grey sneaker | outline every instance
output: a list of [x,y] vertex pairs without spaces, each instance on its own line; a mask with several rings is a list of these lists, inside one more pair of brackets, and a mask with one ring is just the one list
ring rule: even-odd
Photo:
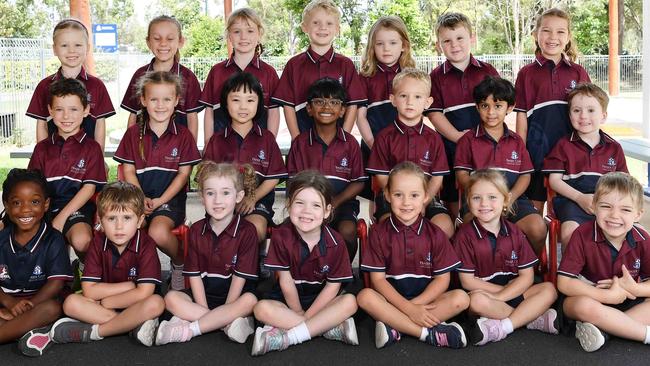
[[255,333],[251,354],[253,356],[259,356],[272,351],[281,351],[287,349],[289,345],[289,340],[287,335],[287,331],[266,325],[268,326],[258,327]]
[[375,340],[376,348],[380,349],[391,345],[397,342],[401,339],[401,333],[382,322],[378,321],[377,320],[375,330]]
[[152,346],[154,342],[157,328],[159,323],[157,318],[146,321],[142,324],[136,328],[129,332],[129,337],[130,336],[140,343],[148,347]]
[[51,339],[56,343],[86,343],[91,341],[90,337],[92,329],[92,325],[90,324],[81,322],[71,318],[62,318],[53,324],[50,333]]
[[477,326],[473,330],[473,337],[476,346],[481,346],[485,345],[490,342],[496,342],[505,339],[507,336],[506,332],[501,328],[501,320],[485,318],[486,317],[480,317],[476,322]]
[[231,323],[224,328],[225,334],[232,340],[238,343],[245,343],[249,335],[254,334],[254,320],[252,316],[246,317],[238,317]]
[[355,324],[354,319],[350,317],[340,324],[322,334],[325,339],[331,340],[340,341],[347,344],[354,345],[358,345],[359,343]]
[[49,333],[50,333],[51,325],[45,327],[37,328],[30,331],[21,337],[18,343],[18,347],[22,354],[31,357],[37,357],[42,355],[52,344],[52,340]]
[[606,335],[594,325],[590,323],[584,322],[576,321],[576,329],[575,336],[579,341],[583,349],[587,352],[593,352],[601,348],[604,344],[606,340]]
[[557,313],[556,309],[548,309],[548,310],[531,322],[527,324],[526,329],[537,330],[547,333],[552,334],[559,334],[558,328],[559,329]]

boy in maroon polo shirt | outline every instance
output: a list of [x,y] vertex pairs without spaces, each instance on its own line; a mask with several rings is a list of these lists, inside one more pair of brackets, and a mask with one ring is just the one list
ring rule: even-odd
[[307,90],[314,81],[327,76],[337,80],[345,87],[348,97],[347,106],[342,126],[346,132],[350,132],[356,120],[357,105],[364,103],[363,91],[357,72],[353,63],[349,58],[335,52],[332,46],[335,36],[340,32],[340,10],[331,0],[313,0],[303,9],[301,28],[303,32],[307,34],[310,40],[310,46],[306,51],[291,58],[282,72],[279,84],[272,97],[273,102],[283,106],[286,123],[292,138],[296,138],[299,133],[307,131],[313,123],[305,108],[306,104]]
[[144,223],[144,194],[138,187],[126,182],[119,181],[109,184],[101,193],[97,202],[102,231],[96,232],[93,243],[86,257],[85,267],[82,279],[83,294],[71,294],[63,304],[63,311],[71,318],[62,318],[53,325],[50,334],[54,343],[89,342],[132,331],[130,335],[145,346],[151,346],[158,321],[158,317],[164,310],[164,300],[155,292],[160,283],[161,270],[155,243],[145,232],[138,229]]
[[390,207],[387,203],[382,192],[387,183],[388,175],[393,167],[404,161],[410,161],[420,166],[429,179],[427,192],[428,196],[423,213],[425,217],[442,229],[449,238],[454,234],[454,227],[451,219],[446,209],[435,198],[441,188],[443,176],[449,174],[449,168],[440,135],[424,124],[422,114],[425,108],[431,104],[432,99],[429,95],[431,86],[430,78],[425,72],[412,68],[406,68],[393,78],[393,88],[390,97],[391,103],[396,107],[398,115],[394,123],[381,131],[376,137],[366,168],[367,173],[374,175],[379,191],[375,192],[375,219],[380,222],[389,217]]
[[[464,14],[451,12],[441,15],[436,22],[437,49],[443,53],[446,58],[445,62],[431,71],[431,96],[434,102],[424,111],[438,133],[442,135],[449,166],[453,166],[455,154],[456,145],[465,132],[477,126],[480,120],[472,95],[475,86],[487,76],[499,76],[498,72],[492,65],[475,59],[471,53],[471,48],[476,40],[470,20]],[[451,174],[444,177],[441,192],[441,199],[450,210],[452,217],[456,217],[459,211],[458,194],[455,175]]]
[[592,352],[602,347],[606,339],[604,332],[620,337],[650,344],[650,302],[646,300],[650,293],[650,282],[646,281],[650,276],[650,234],[635,223],[643,213],[643,189],[637,180],[622,171],[605,174],[597,183],[593,202],[596,220],[583,223],[574,232],[563,256],[558,272],[558,288],[566,297],[563,303],[563,310],[568,317],[576,320],[576,337],[585,351]]
[[605,92],[594,84],[584,83],[579,85],[570,92],[568,97],[570,122],[574,130],[571,134],[560,139],[545,159],[543,172],[549,174],[549,187],[559,194],[553,199],[553,209],[561,223],[561,242],[564,250],[575,229],[582,223],[594,219],[592,203],[594,190],[598,179],[604,174],[615,171],[628,172],[624,153],[621,145],[600,129],[600,125],[605,123],[609,98]]
[[48,180],[48,185],[52,193],[51,204],[49,209],[52,219],[52,226],[63,233],[67,241],[82,259],[93,238],[92,227],[95,208],[90,200],[98,188],[106,183],[106,174],[101,146],[95,140],[88,138],[81,126],[84,117],[88,115],[90,109],[87,92],[83,84],[75,79],[62,79],[50,85],[50,95],[47,107],[57,129],[50,137],[37,143],[27,168],[41,171]]
[[323,78],[315,82],[308,91],[308,99],[307,110],[314,120],[314,126],[307,132],[301,133],[293,142],[287,158],[287,170],[291,178],[299,172],[308,169],[315,169],[321,172],[330,182],[334,190],[334,197],[332,202],[333,214],[330,224],[342,235],[346,243],[351,263],[355,256],[357,251],[356,223],[359,212],[359,202],[356,198],[363,188],[363,181],[367,180],[364,171],[360,147],[356,139],[337,125],[337,121],[344,116],[345,108],[342,103],[345,99],[345,91],[339,82],[330,78]]

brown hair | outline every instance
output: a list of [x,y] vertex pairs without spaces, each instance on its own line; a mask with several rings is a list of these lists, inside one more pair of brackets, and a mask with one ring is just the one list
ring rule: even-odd
[[398,85],[402,82],[402,80],[406,78],[410,78],[419,81],[424,82],[426,85],[427,92],[429,92],[431,88],[431,79],[429,75],[425,72],[415,68],[405,68],[399,73],[395,76],[392,82],[392,87],[393,93],[395,93]]
[[631,197],[637,209],[642,210],[644,201],[643,192],[643,188],[637,179],[626,173],[622,172],[611,172],[604,175],[598,180],[593,198],[593,203],[595,206],[602,196],[615,191],[622,195]]
[[86,27],[80,20],[73,18],[67,18],[58,22],[54,28],[53,33],[53,40],[56,40],[57,32],[67,29],[72,29],[81,31],[85,34],[87,43],[89,40],[89,33]]
[[[177,27],[179,40],[183,40],[182,29],[182,25],[174,16],[161,15],[154,18],[149,22],[147,32],[146,40],[149,41],[150,36],[153,25],[160,23],[167,22],[174,24]],[[177,49],[174,58],[175,63],[180,61],[180,51],[181,50]]]
[[117,181],[106,185],[101,191],[97,200],[97,211],[100,218],[104,216],[109,211],[117,210],[120,211],[124,211],[131,210],[139,217],[144,214],[144,203],[145,197],[143,191],[137,186],[125,181]]
[[423,187],[426,194],[428,186],[428,179],[423,171],[420,166],[410,161],[405,161],[398,164],[392,168],[389,174],[387,184],[385,188],[386,192],[390,192],[394,179],[397,174],[409,174],[414,176],[422,181]]
[[573,98],[579,95],[591,96],[596,99],[601,106],[604,112],[606,112],[608,107],[609,99],[608,95],[601,88],[596,85],[592,83],[580,83],[573,89],[569,93],[567,99],[569,107],[570,109],[572,102]]
[[[182,90],[180,78],[173,73],[166,71],[152,71],[146,73],[141,77],[138,80],[135,87],[137,98],[144,97],[146,86],[152,84],[172,84],[175,86],[176,96],[182,95]],[[143,142],[145,127],[149,119],[148,113],[144,105],[136,117],[136,122],[139,127],[139,152],[142,159],[146,162],[146,158],[144,152],[144,140]],[[176,112],[174,111],[169,121],[174,121]]]
[[286,206],[289,207],[293,202],[297,194],[303,190],[308,188],[312,188],[320,193],[324,201],[325,206],[330,205],[333,199],[333,189],[330,182],[317,170],[305,170],[300,172],[290,179],[287,186],[286,201]]
[[472,187],[476,184],[483,181],[493,184],[504,197],[504,203],[503,214],[513,214],[514,211],[510,201],[510,191],[506,179],[502,173],[494,169],[480,169],[473,172],[470,176],[465,189],[465,195],[468,206],[470,204]]
[[442,28],[454,29],[460,26],[466,28],[471,36],[473,33],[472,25],[468,17],[462,13],[452,12],[444,13],[438,17],[435,27],[435,33],[437,37]]
[[235,188],[238,192],[243,190],[245,192],[245,196],[255,199],[255,190],[257,186],[256,172],[250,164],[237,165],[229,163],[216,163],[210,160],[204,160],[198,165],[195,180],[198,184],[198,189],[201,193],[204,188],[204,184],[206,180],[212,177],[228,177],[233,180]]
[[[226,33],[229,33],[231,28],[235,22],[240,21],[253,24],[257,26],[260,37],[260,41],[257,45],[255,51],[258,56],[262,54],[263,50],[263,47],[261,43],[261,39],[264,35],[265,29],[261,18],[253,9],[249,8],[241,8],[232,12],[228,18],[226,24]],[[233,52],[235,51],[233,46]]]
[[303,10],[302,15],[301,26],[305,26],[307,21],[311,16],[314,11],[319,10],[323,10],[329,14],[335,16],[337,20],[337,28],[340,28],[340,21],[341,13],[338,7],[333,1],[329,0],[312,0],[307,4]]
[[372,77],[376,73],[378,61],[376,57],[374,47],[376,40],[376,33],[380,30],[384,29],[388,30],[392,30],[398,33],[401,39],[404,50],[399,57],[398,62],[401,68],[412,68],[417,67],[412,55],[411,43],[406,26],[401,18],[397,16],[382,16],[374,23],[369,32],[367,45],[362,58],[361,75],[367,77]]
[[89,104],[88,97],[88,93],[84,84],[80,81],[76,79],[68,78],[62,78],[57,80],[50,85],[48,89],[48,98],[47,96],[48,105],[51,107],[55,97],[63,97],[71,95],[75,95],[79,98],[82,105],[85,109]]
[[535,35],[534,39],[536,48],[536,53],[540,53],[541,49],[538,44],[536,35],[540,28],[542,23],[542,20],[546,17],[557,17],[563,19],[567,21],[568,42],[563,51],[568,58],[571,62],[575,62],[577,58],[578,54],[577,50],[572,34],[571,30],[572,24],[571,19],[568,13],[563,10],[556,8],[552,8],[545,11],[537,18],[535,27],[533,31]]

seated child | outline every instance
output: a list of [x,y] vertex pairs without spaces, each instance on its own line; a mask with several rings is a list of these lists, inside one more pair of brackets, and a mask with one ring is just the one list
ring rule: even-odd
[[549,187],[558,194],[553,200],[553,209],[561,223],[560,234],[563,251],[573,232],[580,224],[594,219],[592,203],[594,190],[598,179],[604,174],[615,171],[628,172],[624,153],[620,144],[600,129],[607,116],[607,107],[609,99],[606,93],[595,84],[585,83],[577,85],[568,95],[570,121],[574,131],[568,136],[561,138],[544,160],[543,172],[549,174]]
[[57,130],[35,146],[28,168],[41,171],[48,181],[48,187],[52,195],[48,211],[54,228],[60,231],[81,259],[92,241],[93,235],[92,227],[95,214],[95,205],[91,200],[94,193],[106,183],[106,173],[101,146],[95,140],[88,138],[86,133],[81,127],[84,117],[88,115],[90,108],[89,95],[81,81],[63,78],[50,85],[48,104],[48,109]]
[[12,342],[22,336],[19,342],[19,349],[27,356],[40,356],[50,344],[49,327],[61,314],[62,291],[65,281],[72,279],[68,252],[63,236],[49,225],[44,218],[50,204],[46,180],[40,172],[21,169],[11,169],[3,183],[2,190],[2,199],[5,209],[4,228],[0,233],[0,338],[0,344]]
[[54,343],[87,342],[100,340],[105,337],[122,334],[129,332],[132,337],[145,346],[151,346],[158,323],[158,317],[164,310],[164,300],[156,293],[160,282],[161,270],[155,243],[145,232],[138,229],[144,223],[144,194],[138,187],[126,182],[119,181],[107,185],[100,194],[97,203],[102,231],[96,233],[92,244],[85,259],[85,268],[81,279],[83,294],[72,294],[67,297],[63,305],[64,313],[70,318],[62,318],[53,324],[50,334]]
[[258,266],[258,244],[257,235],[254,225],[242,219],[240,215],[234,213],[236,205],[244,198],[245,194],[252,194],[256,186],[255,170],[247,164],[241,167],[226,163],[217,164],[211,161],[205,161],[198,165],[197,179],[200,196],[206,212],[206,217],[191,226],[189,236],[189,247],[183,274],[189,277],[190,289],[168,292],[165,298],[166,307],[175,316],[169,321],[162,321],[156,334],[156,346],[174,342],[185,342],[196,336],[222,328],[229,338],[239,343],[244,343],[249,335],[254,332],[252,314],[253,306],[258,302],[254,292]]
[[421,168],[413,162],[404,162],[397,165],[391,170],[384,193],[393,213],[388,219],[373,226],[369,238],[370,251],[362,256],[361,270],[370,272],[371,288],[364,288],[358,295],[357,299],[360,307],[376,320],[375,343],[377,348],[383,348],[400,340],[402,332],[431,345],[439,347],[461,348],[466,346],[465,333],[459,324],[444,322],[465,310],[469,304],[469,296],[462,290],[448,290],[452,270],[462,265],[447,237],[439,228],[423,218],[421,212],[428,198],[428,181]]
[[454,239],[454,246],[463,264],[458,269],[461,286],[469,292],[470,300],[469,312],[479,316],[475,330],[475,344],[479,346],[502,340],[515,329],[525,325],[529,329],[534,329],[553,334],[558,334],[557,312],[550,308],[557,296],[554,285],[549,282],[534,284],[534,266],[538,261],[526,237],[516,225],[504,219],[504,215],[511,210],[507,183],[504,177],[499,171],[491,169],[485,170],[481,169],[472,173],[466,186],[467,204],[474,219],[463,224],[458,230]]
[[344,131],[341,127],[337,126],[337,122],[344,114],[345,91],[339,82],[330,78],[324,78],[316,81],[308,90],[307,103],[307,111],[314,121],[314,125],[306,132],[301,133],[293,142],[287,158],[287,169],[290,177],[295,176],[298,172],[309,169],[316,169],[330,181],[334,190],[334,197],[332,201],[333,214],[329,224],[342,235],[346,243],[351,263],[357,253],[357,241],[356,224],[359,211],[359,201],[355,198],[362,190],[364,185],[363,181],[367,180],[364,171],[360,147],[354,136]]
[[280,351],[320,335],[327,339],[336,340],[353,345],[359,345],[353,316],[358,308],[353,294],[341,294],[341,283],[353,281],[353,277],[346,247],[341,236],[324,222],[331,212],[332,188],[327,179],[316,171],[308,170],[299,173],[289,182],[287,193],[287,209],[290,217],[286,222],[273,230],[269,252],[264,265],[278,273],[278,280],[267,299],[259,301],[254,308],[255,317],[266,326],[257,328],[253,342],[252,355],[257,356],[273,351]]
[[391,210],[389,205],[384,198],[385,194],[382,192],[386,186],[390,170],[403,161],[410,161],[420,166],[428,178],[427,191],[423,215],[438,227],[450,238],[454,232],[454,227],[448,212],[441,203],[436,200],[436,196],[441,188],[443,175],[449,174],[449,168],[442,141],[439,134],[423,123],[422,113],[432,102],[430,95],[431,84],[429,75],[422,71],[412,68],[406,68],[396,75],[392,84],[391,103],[397,108],[397,119],[389,126],[385,128],[376,136],[366,170],[369,174],[374,175],[378,189],[375,193],[375,219],[380,222],[389,217]]
[[650,282],[646,281],[650,276],[650,233],[635,224],[643,214],[643,189],[637,180],[624,172],[606,173],[597,183],[593,199],[595,219],[581,224],[574,232],[563,255],[558,272],[558,290],[567,296],[563,303],[563,311],[566,316],[576,320],[576,337],[585,351],[592,352],[602,347],[607,339],[606,333],[628,339],[650,344],[650,303],[647,299],[650,293]]
[[[521,138],[507,127],[504,117],[514,109],[515,93],[514,86],[508,80],[497,77],[488,76],[475,87],[473,94],[481,121],[479,125],[466,133],[457,143],[454,169],[460,187],[466,187],[471,172],[480,169],[492,168],[501,172],[506,179],[511,196],[512,210],[507,219],[517,225],[527,237],[530,243],[537,254],[541,253],[545,243],[547,230],[546,225],[541,215],[535,208],[532,203],[524,194],[530,181],[530,175],[533,171],[533,167],[525,145]],[[467,210],[464,206],[460,212],[465,222],[471,221],[471,214],[467,214]]]

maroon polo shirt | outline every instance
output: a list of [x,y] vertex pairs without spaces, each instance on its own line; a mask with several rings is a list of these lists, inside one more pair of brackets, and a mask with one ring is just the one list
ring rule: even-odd
[[292,143],[287,159],[287,170],[290,178],[295,176],[298,172],[309,169],[316,169],[331,182],[336,196],[340,193],[351,183],[368,180],[364,172],[360,147],[356,139],[338,126],[336,135],[329,146],[322,140],[314,128],[299,135]]
[[599,178],[606,173],[617,171],[628,172],[624,153],[620,144],[601,130],[600,135],[600,141],[593,149],[579,137],[576,131],[562,138],[558,142],[545,159],[543,172],[548,174],[553,173],[560,173],[564,182],[579,191],[588,194],[594,193],[596,184]]
[[471,172],[480,169],[493,168],[500,171],[507,179],[509,188],[512,188],[516,181],[521,175],[530,174],[533,172],[533,167],[526,147],[521,137],[509,129],[504,123],[504,134],[497,142],[490,136],[481,125],[468,132],[459,139],[456,150],[454,170],[465,170]]
[[[139,148],[140,140],[140,126],[136,124],[128,128],[115,152],[114,159],[120,163],[134,165],[139,183],[146,197],[151,198],[158,198],[164,193],[178,173],[179,168],[183,166],[191,166],[200,162],[201,158],[193,137],[187,128],[172,121],[168,125],[167,129],[159,138],[149,127],[149,122],[146,123],[143,137],[145,161],[141,157]],[[186,195],[182,189],[177,196]]]
[[293,107],[296,112],[300,132],[305,132],[311,127],[313,122],[306,109],[308,88],[316,81],[325,77],[329,77],[339,81],[346,91],[347,97],[346,104],[351,105],[359,105],[365,103],[364,93],[355,66],[349,58],[337,53],[331,47],[323,56],[319,55],[309,47],[306,51],[291,58],[283,69],[279,84],[272,96],[272,101],[280,105]]
[[[203,107],[199,102],[201,91],[199,82],[196,76],[191,70],[175,61],[169,71],[180,78],[182,87],[182,94],[178,104],[175,109],[178,113],[183,114],[199,112]],[[132,113],[138,113],[142,108],[139,97],[137,95],[137,84],[139,80],[145,73],[154,71],[154,64],[155,58],[153,58],[150,63],[139,68],[133,75],[129,83],[120,107]]]
[[526,112],[528,121],[527,138],[527,145],[535,170],[541,170],[544,158],[560,138],[567,135],[572,131],[568,112],[567,95],[577,84],[591,81],[583,67],[564,58],[557,65],[551,60],[544,58],[541,54],[537,54],[534,61],[520,69],[516,79],[516,99],[515,112]]
[[81,130],[76,134],[65,140],[56,133],[38,143],[35,147],[27,168],[41,171],[47,180],[51,195],[50,211],[57,211],[63,208],[79,191],[84,184],[92,184],[96,185],[96,191],[100,191],[106,182],[106,173],[103,154],[99,145],[95,140],[89,138],[85,131]]
[[235,215],[229,224],[221,234],[216,235],[212,229],[208,217],[194,223],[190,229],[188,254],[185,260],[185,266],[183,272],[184,276],[201,276],[207,294],[219,296],[227,296],[233,275],[249,280],[257,280],[258,252],[258,239],[255,227],[252,223],[242,219],[240,215]]
[[387,220],[372,226],[369,237],[369,253],[364,253],[360,269],[369,272],[384,272],[388,281],[400,294],[408,299],[415,297],[422,293],[434,277],[451,271],[460,266],[461,263],[446,235],[435,225],[421,217],[408,227],[392,214]]
[[[266,109],[277,108],[277,104],[271,101],[271,97],[275,91],[279,83],[279,78],[275,69],[270,65],[263,61],[256,55],[246,67],[242,71],[235,62],[233,57],[227,59],[213,66],[208,74],[199,102],[204,105],[213,109],[214,117],[214,134],[224,130],[230,123],[226,116],[226,111],[221,109],[221,97],[222,89],[227,79],[236,73],[243,72],[249,73],[256,77],[262,87],[264,99],[263,103]],[[265,117],[264,120],[257,121],[263,128],[267,128],[267,121]]]
[[[87,73],[83,66],[76,78],[84,84],[88,93],[88,99],[90,107],[90,112],[88,116],[83,119],[82,127],[89,135],[89,137],[94,138],[95,125],[96,119],[107,118],[116,113],[114,109],[108,92],[103,82],[98,78]],[[57,128],[51,120],[48,109],[48,103],[49,87],[51,83],[64,77],[60,68],[55,74],[48,76],[39,82],[34,92],[26,113],[27,116],[40,120],[48,121],[48,133],[52,134]]]
[[582,224],[575,230],[564,253],[557,274],[575,278],[583,278],[595,284],[599,281],[622,276],[621,266],[625,265],[635,281],[646,281],[650,275],[650,236],[641,226],[634,226],[628,233],[622,245],[620,250],[616,250],[609,242],[595,221],[590,221]]
[[392,92],[392,83],[394,78],[401,70],[399,62],[392,66],[388,66],[378,62],[376,73],[371,77],[367,77],[360,75],[361,86],[365,96],[367,109],[366,116],[374,137],[383,129],[391,124],[397,117],[397,110],[392,104],[389,97]]
[[459,228],[453,240],[455,249],[462,263],[458,271],[464,273],[470,273],[481,280],[500,284],[504,284],[518,276],[520,270],[532,267],[537,264],[538,260],[524,233],[514,224],[502,218],[500,230],[496,236],[484,228],[477,220],[473,219]]
[[310,251],[291,222],[288,220],[273,230],[268,254],[265,261],[265,266],[274,271],[289,271],[298,290],[299,295],[314,295],[320,293],[326,282],[340,283],[353,281],[352,269],[348,257],[347,248],[343,239],[340,234],[326,225],[322,225],[321,238],[318,244]]
[[138,230],[121,254],[102,232],[96,232],[92,243],[86,254],[84,262],[84,270],[80,281],[111,283],[118,283],[131,281],[137,284],[144,283],[161,284],[161,266],[156,249],[156,243],[144,231]]
[[439,134],[421,122],[411,128],[396,119],[393,124],[381,131],[376,137],[366,168],[366,172],[372,175],[388,175],[394,166],[405,161],[410,161],[420,166],[426,175],[431,176],[449,175],[449,168],[442,141]]

